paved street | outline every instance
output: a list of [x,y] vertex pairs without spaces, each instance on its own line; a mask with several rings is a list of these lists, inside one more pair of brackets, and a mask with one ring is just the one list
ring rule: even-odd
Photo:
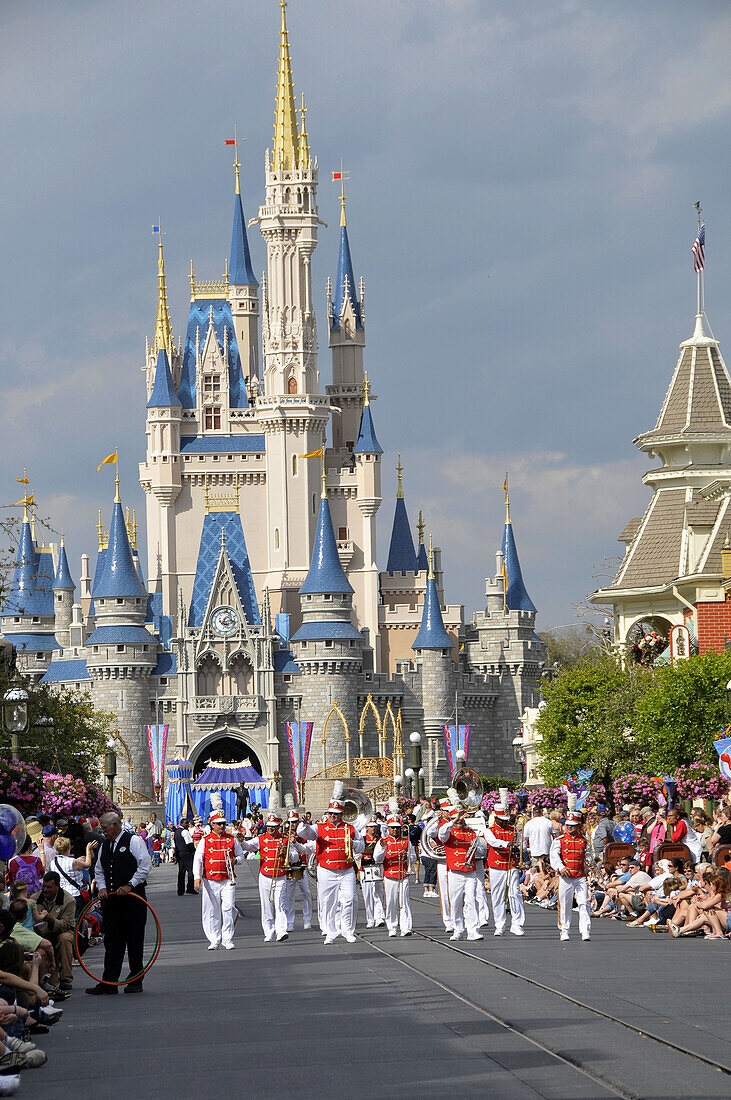
[[[693,940],[679,943],[604,921],[594,923],[592,943],[558,943],[554,914],[529,907],[525,939],[494,939],[489,928],[484,942],[459,944],[468,954],[449,951],[421,937],[389,940],[381,929],[355,944],[323,948],[318,931],[298,932],[281,945],[263,943],[251,861],[239,869],[238,902],[247,915],[237,927],[236,952],[208,952],[201,932],[199,899],[175,896],[174,870],[165,866],[151,876],[150,898],[163,923],[165,942],[142,997],[86,998],[81,991],[91,981],[77,968],[74,994],[62,1019],[47,1038],[48,1066],[24,1073],[21,1095],[30,1098],[87,1087],[99,1098],[188,1097],[207,1100],[231,1094],[262,1097],[318,1097],[348,1090],[376,1097],[403,1090],[422,1097],[465,1096],[478,1089],[500,1098],[525,1097],[580,1098],[614,1096],[676,1097],[680,1080],[690,1081],[696,1097],[728,1097],[729,1076],[478,960],[483,957],[642,1029],[731,1067],[727,998],[729,943]],[[440,925],[435,903],[414,903],[415,927],[438,937]],[[91,966],[102,957],[98,948],[86,957]],[[591,1076],[572,1066],[577,1061]]]

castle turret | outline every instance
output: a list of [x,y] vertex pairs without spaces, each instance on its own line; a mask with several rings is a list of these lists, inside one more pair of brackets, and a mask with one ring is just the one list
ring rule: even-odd
[[383,452],[376,435],[370,402],[370,385],[365,371],[362,392],[363,404],[357,440],[353,449],[357,486],[357,502],[362,517],[363,591],[361,620],[368,633],[368,643],[373,650],[374,671],[381,671],[380,639],[378,617],[379,591],[376,538],[376,514],[382,502],[381,489],[381,456]]
[[229,299],[244,380],[248,383],[259,376],[258,351],[259,298],[258,285],[252,266],[241,192],[238,146],[236,144],[235,171],[235,197],[231,245],[228,271],[229,287]]
[[401,455],[399,454],[397,473],[398,478],[395,509],[386,571],[391,574],[396,573],[417,573],[417,559],[405,504],[403,489]]
[[512,525],[510,517],[510,503],[506,488],[506,514],[502,546],[503,565],[506,581],[506,585],[504,598],[506,610],[515,611],[528,611],[536,614],[536,608],[527,592],[522,574]]
[[351,746],[341,722],[335,717],[330,721],[324,746],[321,738],[332,706],[335,702],[345,717],[350,736],[354,735],[358,720],[357,703],[358,685],[363,669],[363,639],[351,621],[353,589],[346,577],[339,558],[325,486],[325,475],[323,470],[321,500],[310,568],[300,591],[302,625],[291,640],[296,662],[302,672],[302,717],[316,723],[311,755],[316,758],[310,764],[311,771],[350,759]]
[[333,402],[332,435],[334,450],[352,450],[358,433],[361,416],[361,396],[364,379],[363,359],[365,344],[364,311],[364,285],[362,279],[359,291],[356,287],[347,228],[344,192],[341,187],[340,241],[337,273],[333,289],[328,283],[328,298],[327,302],[329,337],[332,361],[332,384],[325,387]]
[[27,507],[35,502],[31,494],[24,499],[24,512],[14,572],[9,592],[2,609],[2,633],[16,648],[19,668],[37,679],[45,672],[53,651],[60,648],[54,632],[53,565],[50,547],[36,548]]
[[[449,778],[444,769],[443,738],[443,726],[454,716],[457,668],[452,656],[453,644],[445,628],[436,583],[433,565],[433,552],[430,538],[429,557],[429,568],[420,629],[412,645],[420,671],[425,735],[433,744],[429,744],[425,759],[429,762],[428,789],[446,782]],[[431,764],[436,760],[441,762],[435,771]]]
[[72,622],[75,589],[75,585],[71,577],[63,536],[60,545],[58,563],[52,587],[53,588],[55,619],[55,634],[60,644],[64,647],[69,646],[69,629]]
[[158,641],[144,628],[148,596],[135,567],[119,493],[119,479],[102,571],[94,590],[96,628],[87,640],[87,669],[93,684],[95,705],[115,711],[121,737],[129,749],[133,763],[133,773],[129,780],[135,790],[150,798],[154,796],[145,728],[150,719],[150,677],[157,661]]
[[429,566],[427,553],[424,542],[424,533],[425,525],[423,521],[422,511],[420,509],[417,526],[419,541],[417,553],[417,568],[419,572],[428,572]]

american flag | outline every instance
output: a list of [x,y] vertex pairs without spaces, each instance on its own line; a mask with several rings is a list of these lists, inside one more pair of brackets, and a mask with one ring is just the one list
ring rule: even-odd
[[705,229],[705,225],[702,225],[692,247],[694,270],[698,274],[704,267]]

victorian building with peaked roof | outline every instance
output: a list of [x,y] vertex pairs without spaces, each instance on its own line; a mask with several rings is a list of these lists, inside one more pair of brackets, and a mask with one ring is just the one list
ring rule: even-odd
[[[314,723],[309,774],[358,756],[392,755],[373,724],[361,721],[367,700],[401,718],[403,729],[425,731],[427,786],[443,786],[447,780],[443,725],[456,720],[472,725],[470,764],[486,773],[514,773],[512,744],[524,707],[536,691],[545,650],[534,632],[536,610],[526,597],[511,528],[487,585],[486,608],[467,625],[462,604],[445,606],[443,561],[438,547],[427,553],[421,512],[416,541],[407,510],[400,457],[387,562],[379,569],[376,524],[382,501],[382,448],[376,428],[375,397],[365,370],[366,320],[364,282],[356,279],[347,221],[345,192],[341,190],[336,272],[326,289],[324,317],[330,356],[325,379],[321,372],[311,262],[322,224],[318,204],[318,163],[310,148],[304,102],[296,103],[285,10],[282,4],[273,142],[264,159],[264,199],[248,225],[236,146],[232,237],[228,263],[221,279],[201,280],[190,265],[190,297],[184,335],[176,339],[168,304],[162,234],[158,244],[157,316],[144,358],[146,451],[139,473],[146,500],[147,581],[139,559],[135,514],[124,516],[118,491],[108,534],[100,517],[96,566],[82,556],[78,601],[64,548],[37,548],[28,519],[23,524],[14,581],[3,614],[3,632],[17,642],[22,663],[45,682],[86,686],[96,701],[117,713],[130,764],[129,787],[151,795],[145,724],[162,720],[170,724],[169,754],[199,763],[223,753],[248,756],[268,780],[279,774],[286,790],[294,787],[285,723],[293,719]],[[257,226],[266,252],[266,270],[256,278],[249,227]]]

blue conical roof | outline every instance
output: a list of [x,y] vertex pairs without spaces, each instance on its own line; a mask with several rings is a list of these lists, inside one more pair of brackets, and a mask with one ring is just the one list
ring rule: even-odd
[[505,524],[502,547],[506,580],[505,606],[507,610],[513,611],[518,610],[536,613],[537,609],[528,595],[523,579],[512,527],[512,523],[508,520]]
[[387,573],[406,572],[417,572],[417,559],[405,504],[403,497],[397,496],[396,505],[390,543],[387,567]]
[[157,360],[153,388],[150,398],[147,403],[147,408],[156,407],[181,407],[181,403],[174,384],[166,350],[160,349]]
[[235,196],[234,214],[229,265],[229,282],[233,285],[242,285],[259,286],[252,269],[249,247],[241,196],[238,192]]
[[417,554],[417,567],[418,571],[428,571],[428,561],[427,552],[423,542],[420,542]]
[[3,609],[4,614],[38,614],[33,605],[35,600],[36,558],[30,523],[27,519],[22,524],[15,569],[8,596]]
[[347,296],[354,311],[356,322],[356,328],[362,328],[360,305],[357,296],[348,236],[346,225],[341,225],[340,234],[340,242],[337,275],[333,298],[333,310],[332,325],[333,329],[339,329],[341,312]]
[[429,577],[427,581],[421,626],[416,638],[412,645],[413,650],[428,649],[451,649],[453,643],[445,630],[434,577]]
[[311,562],[307,576],[299,592],[306,594],[331,594],[352,593],[353,589],[345,575],[338,553],[328,500],[324,498],[321,500]]
[[132,557],[126,525],[121,503],[115,501],[107,548],[104,557],[103,571],[94,587],[93,593],[96,598],[125,597],[147,597],[146,589],[140,580]]
[[71,577],[65,546],[62,542],[60,549],[58,564],[53,584],[53,590],[75,590],[75,585]]
[[358,439],[352,453],[367,453],[382,454],[383,452],[377,439],[373,422],[370,405],[365,405],[362,414]]

